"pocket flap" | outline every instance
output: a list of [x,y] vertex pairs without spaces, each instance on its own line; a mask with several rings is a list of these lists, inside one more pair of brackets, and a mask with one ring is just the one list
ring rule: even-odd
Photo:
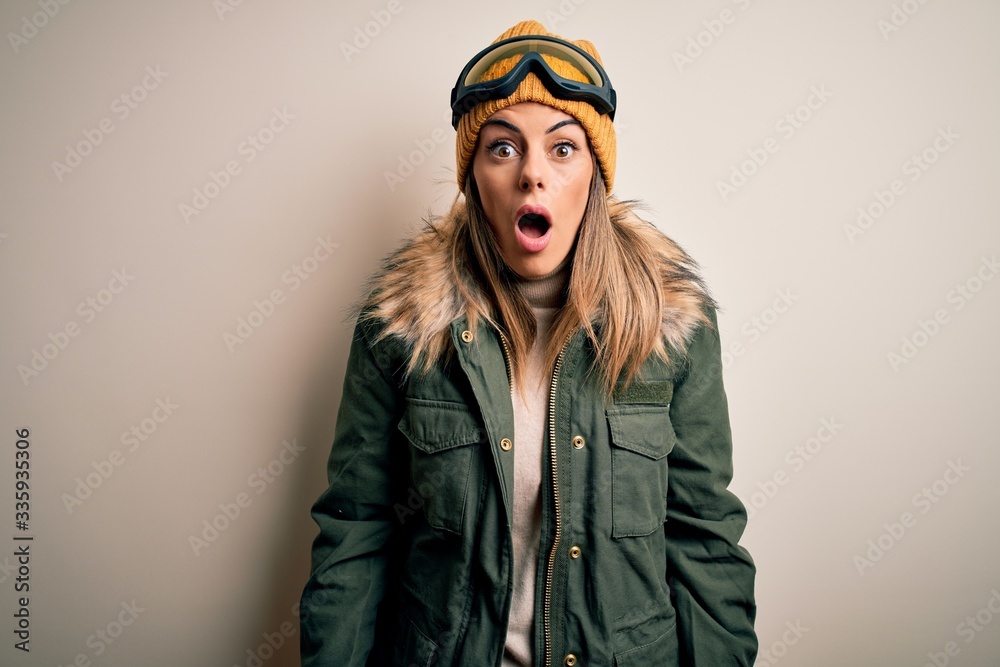
[[674,384],[673,380],[635,380],[627,386],[617,385],[613,395],[615,404],[632,403],[669,405],[672,399]]
[[606,410],[611,431],[612,439],[614,445],[653,459],[660,459],[669,454],[676,442],[676,437],[669,419],[667,406],[613,406]]
[[419,449],[427,453],[433,453],[450,449],[459,446],[475,443],[481,441],[482,431],[475,417],[464,404],[410,398],[397,428]]

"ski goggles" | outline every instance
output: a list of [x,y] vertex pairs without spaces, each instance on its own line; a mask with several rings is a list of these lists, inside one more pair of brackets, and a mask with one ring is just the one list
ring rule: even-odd
[[[588,102],[601,114],[607,114],[613,122],[616,105],[616,93],[602,66],[594,57],[576,45],[554,37],[541,35],[524,35],[503,40],[484,49],[471,59],[461,73],[451,94],[452,124],[456,130],[461,117],[481,102],[509,97],[529,72],[534,72],[553,96],[562,99]],[[543,54],[568,62],[587,78],[587,83],[563,77],[556,73],[543,58]],[[509,72],[497,78],[484,81],[478,80],[498,61],[518,55],[522,57]]]

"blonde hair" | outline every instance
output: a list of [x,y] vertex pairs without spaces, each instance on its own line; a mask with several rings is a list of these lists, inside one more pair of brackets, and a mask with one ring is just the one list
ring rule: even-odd
[[[678,247],[676,258],[665,259],[651,243],[632,226],[622,222],[640,206],[640,202],[615,200],[607,195],[604,180],[596,162],[586,207],[575,244],[572,249],[571,270],[565,304],[557,314],[551,326],[542,361],[547,376],[552,371],[565,341],[582,326],[596,354],[590,372],[599,372],[604,393],[610,397],[617,383],[629,385],[652,352],[669,364],[671,357],[661,331],[664,303],[662,286],[665,280],[714,306],[714,302],[696,270],[698,265]],[[526,359],[537,334],[535,316],[514,282],[513,273],[506,264],[484,212],[474,178],[470,172],[464,191],[468,216],[457,230],[452,247],[452,268],[460,286],[462,274],[476,276],[483,282],[479,289],[463,289],[471,329],[480,316],[504,332],[511,349],[511,364],[516,386],[524,387],[524,366],[521,360]],[[475,271],[460,270],[463,257],[475,257]]]
[[[549,330],[542,361],[546,374],[551,372],[566,340],[582,327],[595,354],[588,375],[598,372],[603,393],[610,398],[619,383],[626,387],[639,372],[644,361],[653,353],[670,365],[674,354],[684,354],[687,336],[698,323],[712,326],[707,311],[716,306],[691,257],[653,225],[635,214],[641,203],[633,200],[617,200],[607,195],[602,173],[595,165],[585,210],[573,248],[566,297]],[[427,233],[410,240],[386,258],[382,270],[370,279],[366,296],[352,309],[360,321],[384,321],[373,342],[397,336],[403,343],[409,356],[400,381],[405,382],[416,370],[422,376],[438,364],[451,364],[455,351],[450,335],[450,320],[465,312],[469,329],[475,331],[480,317],[501,331],[509,346],[512,382],[524,389],[525,363],[537,334],[534,313],[516,285],[519,279],[507,265],[484,211],[472,173],[466,177],[463,202],[456,199],[457,213],[426,218]],[[413,279],[405,282],[394,277],[399,270]],[[418,273],[431,281],[421,285]],[[413,291],[430,290],[418,296]]]

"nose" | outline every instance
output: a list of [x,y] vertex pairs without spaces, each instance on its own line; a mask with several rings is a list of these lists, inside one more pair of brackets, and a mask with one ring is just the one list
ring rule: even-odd
[[541,150],[534,148],[528,148],[523,159],[519,183],[521,191],[529,191],[532,189],[544,189],[546,185],[548,178],[546,174],[546,166],[544,156]]

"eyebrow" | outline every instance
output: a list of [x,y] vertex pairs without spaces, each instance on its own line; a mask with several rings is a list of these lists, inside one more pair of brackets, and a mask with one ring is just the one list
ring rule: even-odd
[[[484,122],[483,127],[493,124],[500,125],[520,134],[524,133],[515,125],[502,119],[492,118]],[[569,124],[582,125],[575,117],[558,122],[547,130],[546,129],[546,134],[551,133],[564,126]]]

